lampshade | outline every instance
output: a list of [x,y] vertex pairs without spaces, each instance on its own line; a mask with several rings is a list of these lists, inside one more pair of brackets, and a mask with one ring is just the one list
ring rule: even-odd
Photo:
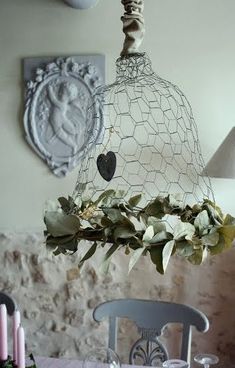
[[228,178],[235,179],[235,127],[233,127],[222,143],[212,157],[208,163],[203,171],[203,175],[211,177],[220,178]]

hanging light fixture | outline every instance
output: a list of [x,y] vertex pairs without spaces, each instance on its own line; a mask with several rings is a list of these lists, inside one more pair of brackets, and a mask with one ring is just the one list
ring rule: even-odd
[[87,155],[79,172],[74,198],[98,195],[106,188],[112,188],[128,195],[143,193],[143,199],[148,201],[159,195],[165,196],[171,194],[180,193],[184,204],[188,204],[201,201],[205,198],[214,198],[209,179],[200,175],[204,167],[196,125],[193,118],[192,111],[187,99],[178,87],[160,77],[153,71],[150,60],[146,53],[140,53],[139,49],[144,36],[145,30],[143,14],[144,4],[143,0],[122,0],[125,10],[122,20],[125,37],[124,43],[120,58],[116,61],[116,79],[113,84],[105,86],[96,92],[96,103],[98,98],[105,106],[105,122],[103,139],[96,147],[94,151]]
[[[231,216],[224,217],[222,212],[213,202],[214,197],[209,178],[201,175],[204,165],[196,126],[189,102],[180,89],[172,83],[161,78],[153,71],[149,57],[144,53],[138,51],[144,35],[143,0],[122,0],[125,10],[122,20],[125,39],[120,58],[116,62],[116,80],[111,84],[98,89],[93,96],[87,118],[89,122],[93,113],[103,111],[98,108],[93,109],[93,104],[103,104],[105,113],[103,128],[99,131],[86,131],[90,138],[85,140],[90,142],[81,164],[75,189],[72,197],[59,199],[61,209],[56,212],[46,212],[45,221],[47,228],[47,245],[53,248],[55,254],[77,252],[79,241],[86,240],[91,241],[91,246],[80,262],[80,266],[95,253],[97,247],[108,245],[103,261],[103,269],[107,269],[112,255],[117,249],[124,248],[126,254],[131,254],[129,265],[129,272],[142,255],[150,255],[151,260],[156,266],[157,271],[164,273],[171,256],[176,253],[194,264],[200,264],[208,254],[217,254],[230,247],[235,236],[235,219]],[[92,145],[92,136],[96,141],[96,145]],[[95,114],[94,119],[102,118]]]

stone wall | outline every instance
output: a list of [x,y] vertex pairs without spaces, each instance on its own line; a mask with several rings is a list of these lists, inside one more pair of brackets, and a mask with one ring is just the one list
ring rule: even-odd
[[[235,251],[231,250],[219,256],[211,258],[201,267],[194,267],[181,259],[173,258],[165,276],[156,273],[154,267],[145,256],[127,277],[128,257],[121,253],[113,257],[110,273],[106,276],[101,275],[97,270],[101,255],[99,254],[85,266],[80,275],[77,268],[78,259],[75,255],[71,257],[55,256],[46,251],[41,233],[1,233],[0,238],[0,243],[2,255],[1,266],[0,288],[13,296],[16,300],[22,313],[23,323],[26,329],[27,343],[27,350],[37,355],[48,356],[82,357],[94,347],[107,345],[107,324],[103,323],[99,325],[91,319],[93,308],[99,303],[109,299],[130,297],[180,302],[189,304],[202,310],[209,318],[211,325],[208,333],[204,334],[193,331],[193,355],[197,352],[210,352],[219,355],[222,366],[230,367],[235,366],[235,317],[234,313],[235,291],[235,286],[233,282],[235,274]],[[130,323],[124,321],[120,328],[120,335],[119,353],[123,360],[126,359],[128,347],[134,339],[135,333],[133,329],[130,339]],[[165,337],[174,337],[168,347],[175,358],[178,348],[178,328],[174,328],[165,330]]]

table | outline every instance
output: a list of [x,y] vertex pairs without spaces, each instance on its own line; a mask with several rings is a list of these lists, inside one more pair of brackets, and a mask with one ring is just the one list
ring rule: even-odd
[[[82,363],[84,362],[74,359],[62,359],[39,357],[35,357],[37,368],[82,368]],[[122,364],[122,368],[135,368],[133,367],[135,366],[131,365]],[[92,364],[91,362],[91,366],[92,368]],[[140,368],[140,366],[137,367]]]
[[40,357],[35,357],[37,368],[82,368],[82,361],[77,360],[63,359],[50,358]]

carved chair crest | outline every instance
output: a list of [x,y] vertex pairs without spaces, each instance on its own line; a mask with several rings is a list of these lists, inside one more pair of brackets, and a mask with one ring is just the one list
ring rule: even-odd
[[158,339],[159,334],[157,330],[153,329],[138,328],[139,333],[141,334],[141,338],[138,339],[133,345],[130,352],[129,359],[130,363],[135,365],[152,366],[161,366],[164,361],[168,359],[168,355],[167,351],[162,343]]

